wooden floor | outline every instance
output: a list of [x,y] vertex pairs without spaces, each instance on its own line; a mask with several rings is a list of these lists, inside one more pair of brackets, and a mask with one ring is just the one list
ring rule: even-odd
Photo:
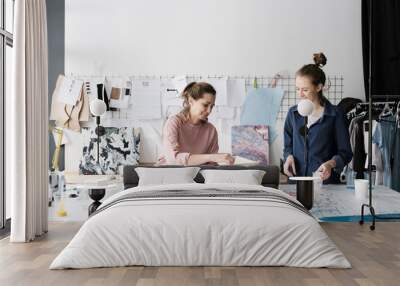
[[165,285],[169,286],[192,285],[289,285],[400,285],[400,223],[390,223],[386,222],[377,224],[375,232],[370,231],[367,225],[362,226],[352,223],[323,223],[322,225],[332,239],[344,253],[352,264],[353,268],[348,270],[334,269],[311,269],[280,267],[135,267],[109,268],[82,270],[48,270],[49,264],[68,242],[80,227],[80,223],[51,223],[49,233],[36,241],[26,244],[10,244],[7,238],[0,241],[0,285],[54,285],[59,286],[66,285],[70,286],[91,285]]

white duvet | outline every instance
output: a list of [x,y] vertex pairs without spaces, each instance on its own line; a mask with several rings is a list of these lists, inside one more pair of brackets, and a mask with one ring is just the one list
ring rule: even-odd
[[[126,201],[110,206],[87,220],[72,240],[50,265],[50,269],[106,267],[135,265],[156,266],[280,266],[350,268],[350,264],[313,217],[289,205],[257,199],[206,198],[164,199]],[[229,184],[181,184],[176,185],[137,187],[123,191],[107,199],[100,208],[128,193],[135,192],[173,190],[201,190],[205,188],[217,188],[221,190],[263,190],[289,197],[281,191],[260,186]]]

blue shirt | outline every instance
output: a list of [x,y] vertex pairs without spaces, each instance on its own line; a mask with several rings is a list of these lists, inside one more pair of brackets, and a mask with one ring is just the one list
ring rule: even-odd
[[353,155],[351,150],[349,134],[343,113],[338,108],[327,101],[324,108],[324,113],[320,119],[310,126],[307,137],[307,159],[304,158],[304,149],[305,141],[304,136],[299,132],[305,123],[304,118],[299,113],[297,109],[297,105],[291,107],[288,112],[285,122],[284,129],[284,158],[285,162],[289,154],[294,156],[297,176],[312,176],[313,172],[317,171],[321,164],[332,159],[336,161],[336,167],[331,174],[331,177],[327,179],[324,183],[339,183],[339,175],[344,166],[348,164],[351,160]]

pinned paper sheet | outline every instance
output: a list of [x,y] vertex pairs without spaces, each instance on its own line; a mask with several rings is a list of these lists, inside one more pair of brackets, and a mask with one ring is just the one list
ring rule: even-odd
[[182,107],[176,106],[168,106],[167,110],[166,111],[166,117],[168,118],[177,114],[182,110]]
[[265,125],[269,126],[269,132],[270,144],[277,137],[277,133],[275,129],[276,121],[279,110],[284,93],[283,89],[277,88],[258,88],[250,90],[247,96],[242,110],[240,124],[243,125]]
[[105,77],[103,76],[99,76],[101,77],[91,77],[81,78],[84,82],[84,89],[85,95],[87,95],[90,101],[98,98],[97,84],[104,84],[105,80]]
[[161,89],[161,93],[162,97],[171,98],[175,98],[180,97],[180,95],[173,82],[173,79],[168,78],[161,81],[161,86],[160,84]]
[[235,108],[224,106],[218,106],[216,111],[217,113],[217,117],[221,119],[233,119],[235,116]]
[[158,126],[153,126],[155,125],[151,123],[153,122],[145,122],[143,126],[148,132],[149,137],[151,137],[154,144],[156,145],[157,149],[157,150],[161,150],[163,146],[162,138],[162,134],[163,124],[162,124]]
[[172,83],[174,87],[178,92],[179,94],[183,92],[184,89],[187,85],[188,84],[187,79],[185,75],[179,75],[181,76],[176,76],[172,79]]
[[105,85],[106,93],[110,100],[109,104],[110,108],[128,108],[129,104],[131,101],[131,94],[132,84],[131,80],[127,77],[106,77],[106,81]]
[[112,108],[127,109],[131,100],[131,88],[124,88],[112,87],[111,91],[110,100],[110,107]]
[[221,105],[225,106],[228,105],[227,92],[227,77],[224,77],[220,78],[208,78],[204,79],[204,81],[212,85],[216,91],[217,92],[215,105],[217,106]]
[[230,130],[232,125],[230,121],[228,120],[223,120],[219,119],[216,126],[218,133],[219,137],[218,135],[219,152],[222,153],[231,153],[231,139],[230,141],[231,135],[231,130]]
[[58,101],[62,103],[71,105],[75,105],[80,97],[83,84],[83,80],[76,79],[69,77],[63,77],[63,79],[60,83],[59,90],[58,88],[57,101]]
[[[215,125],[217,125],[219,120],[218,113],[219,112],[215,112],[215,110],[211,112],[208,116],[208,121],[213,124]],[[216,127],[218,126],[214,126]]]
[[[59,126],[72,129],[80,132],[80,121],[89,121],[89,101],[87,97],[83,92],[82,88],[80,88],[80,94],[76,101],[74,105],[62,103],[59,99],[61,95],[60,89],[65,79],[64,75],[59,75],[57,79],[56,86],[53,92],[51,104],[50,116],[50,120],[56,120],[56,126]],[[79,80],[73,79],[77,82]]]
[[161,102],[160,98],[161,90],[161,81],[158,79],[132,79],[132,103],[130,107],[130,111],[136,119],[161,119]]
[[228,106],[233,107],[238,107],[243,105],[246,95],[246,90],[245,79],[228,79],[227,84],[228,104]]
[[168,111],[170,108],[174,108],[177,110],[181,110],[183,107],[183,98],[179,97],[181,98],[162,98],[162,100],[163,116],[168,115]]
[[183,99],[180,93],[179,94],[177,90],[175,90],[175,86],[173,85],[172,80],[168,79],[168,80],[162,82],[161,88],[162,90],[161,94],[162,108],[162,112],[164,117],[168,117],[168,110],[170,106],[180,107],[178,108],[181,109],[183,105]]

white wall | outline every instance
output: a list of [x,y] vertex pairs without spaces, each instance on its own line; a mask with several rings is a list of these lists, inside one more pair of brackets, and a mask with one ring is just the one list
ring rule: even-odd
[[304,64],[312,62],[312,53],[323,51],[329,61],[324,69],[328,75],[340,75],[344,77],[344,96],[364,98],[361,39],[361,0],[355,0],[219,0],[174,0],[162,1],[116,0],[112,1],[100,0],[68,0],[65,9],[65,68],[66,74],[97,75],[161,75],[184,74],[209,75],[219,74],[230,75],[272,75],[283,70],[293,73]]

